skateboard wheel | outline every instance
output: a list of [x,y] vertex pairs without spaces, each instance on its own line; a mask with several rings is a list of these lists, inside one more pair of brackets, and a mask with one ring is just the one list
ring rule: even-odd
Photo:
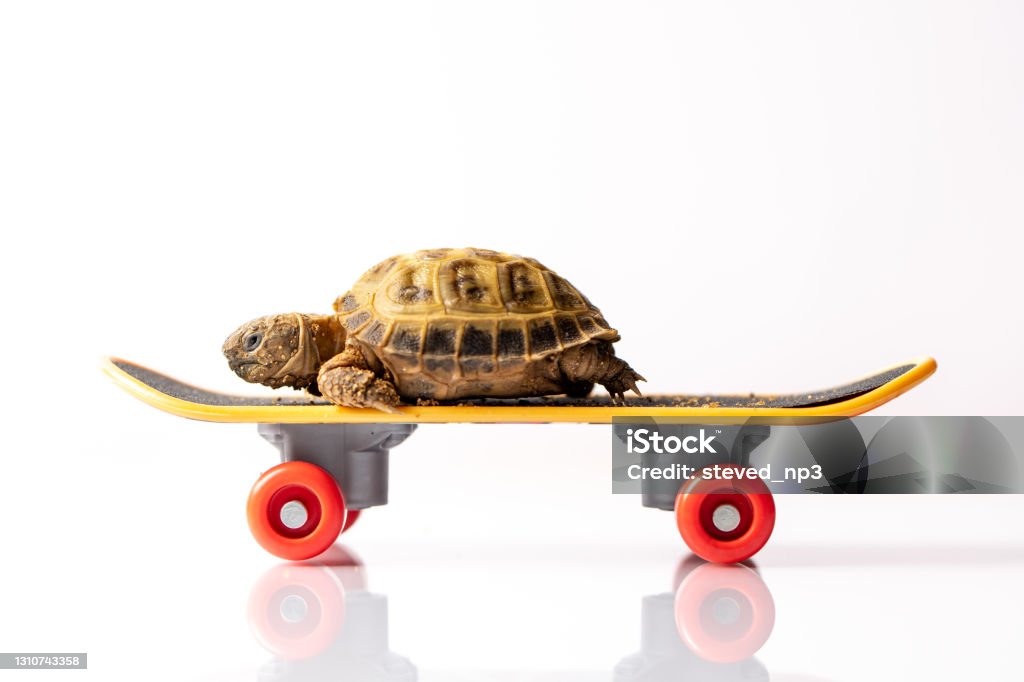
[[752,657],[765,643],[773,630],[775,618],[774,601],[769,590],[756,571],[742,565],[703,564],[687,575],[680,584],[675,596],[675,620],[679,637],[696,654],[706,660],[717,663],[732,663]]
[[[685,483],[676,498],[675,511],[677,526],[682,537],[692,551],[705,560],[718,563],[736,563],[746,560],[758,552],[768,540],[774,527],[775,507],[772,496],[765,483],[760,478],[750,479],[746,478],[726,480],[719,478],[706,479],[699,473]],[[729,467],[739,471],[740,467],[733,465]]]
[[348,510],[346,515],[346,519],[344,524],[341,530],[341,533],[344,533],[350,529],[361,516],[361,510]]
[[311,658],[327,650],[340,633],[343,625],[345,605],[345,592],[341,582],[335,578],[330,567],[313,564],[281,564],[270,569],[259,579],[250,592],[248,604],[248,620],[253,633],[262,646],[277,657],[287,660],[299,660]]
[[280,464],[268,470],[255,483],[249,495],[247,513],[250,529],[254,537],[263,548],[278,557],[290,560],[303,560],[319,555],[334,543],[346,523],[346,508],[340,488],[326,471],[308,462],[293,461]]

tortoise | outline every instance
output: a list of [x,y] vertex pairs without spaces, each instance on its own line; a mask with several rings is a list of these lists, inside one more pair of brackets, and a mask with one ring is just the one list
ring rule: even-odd
[[613,345],[621,336],[607,323],[598,308],[566,280],[534,259],[483,249],[467,248],[425,250],[386,259],[373,267],[334,303],[335,314],[324,315],[292,313],[264,316],[241,325],[222,345],[231,369],[244,380],[277,388],[286,386],[309,391],[339,405],[393,411],[403,401],[453,401],[472,398],[513,398],[562,394],[585,398],[597,382],[617,401],[644,379],[616,354]]

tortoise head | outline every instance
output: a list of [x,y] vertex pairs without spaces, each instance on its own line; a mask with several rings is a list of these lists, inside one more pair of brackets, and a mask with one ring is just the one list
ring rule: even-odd
[[293,313],[266,316],[252,320],[240,326],[225,340],[222,349],[231,369],[240,377],[249,383],[258,383],[276,388],[288,385],[298,389],[315,386],[320,359],[311,327],[310,316]]

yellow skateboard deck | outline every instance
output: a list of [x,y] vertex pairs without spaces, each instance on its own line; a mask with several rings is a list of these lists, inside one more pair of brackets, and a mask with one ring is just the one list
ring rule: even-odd
[[212,422],[297,424],[342,423],[611,423],[614,418],[645,417],[714,420],[847,417],[865,413],[895,398],[929,377],[937,369],[934,359],[925,357],[884,369],[861,379],[828,389],[785,395],[657,395],[627,398],[623,404],[613,404],[607,395],[575,400],[563,397],[498,400],[491,399],[462,401],[456,404],[402,406],[396,415],[375,410],[339,407],[301,392],[254,397],[225,394],[196,387],[127,360],[106,357],[101,368],[115,383],[138,399],[168,413],[192,419]]

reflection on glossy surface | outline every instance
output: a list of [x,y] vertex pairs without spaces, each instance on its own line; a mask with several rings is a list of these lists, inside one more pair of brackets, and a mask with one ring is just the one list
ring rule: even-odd
[[406,659],[391,652],[388,645],[388,607],[386,596],[373,594],[367,590],[365,570],[360,560],[347,550],[336,546],[316,559],[308,562],[280,564],[267,571],[252,588],[248,608],[249,622],[255,638],[276,657],[260,671],[259,680],[289,681],[342,680],[416,680],[416,670]]
[[[368,592],[364,565],[348,551],[337,546],[314,562],[280,564],[267,571],[253,586],[249,602],[249,621],[255,637],[275,658],[260,671],[260,680],[415,680],[416,668],[406,659],[391,652],[388,645],[388,607],[386,597]],[[770,592],[753,565],[717,565],[692,557],[680,563],[674,576],[675,592],[641,597],[641,651],[622,660],[614,669],[614,680],[769,680],[768,672],[754,655],[769,638],[774,624],[775,606]]]
[[774,601],[766,585],[752,566],[711,564],[692,557],[680,563],[675,578],[676,592],[642,597],[641,636],[641,651],[622,660],[615,668],[614,680],[769,680],[768,670],[753,656],[767,640],[774,624]]
[[719,663],[733,663],[752,657],[767,640],[774,626],[775,608],[771,593],[755,569],[742,565],[702,564],[696,567],[682,580],[675,594],[674,606],[675,624],[680,638],[696,654],[706,660]]

